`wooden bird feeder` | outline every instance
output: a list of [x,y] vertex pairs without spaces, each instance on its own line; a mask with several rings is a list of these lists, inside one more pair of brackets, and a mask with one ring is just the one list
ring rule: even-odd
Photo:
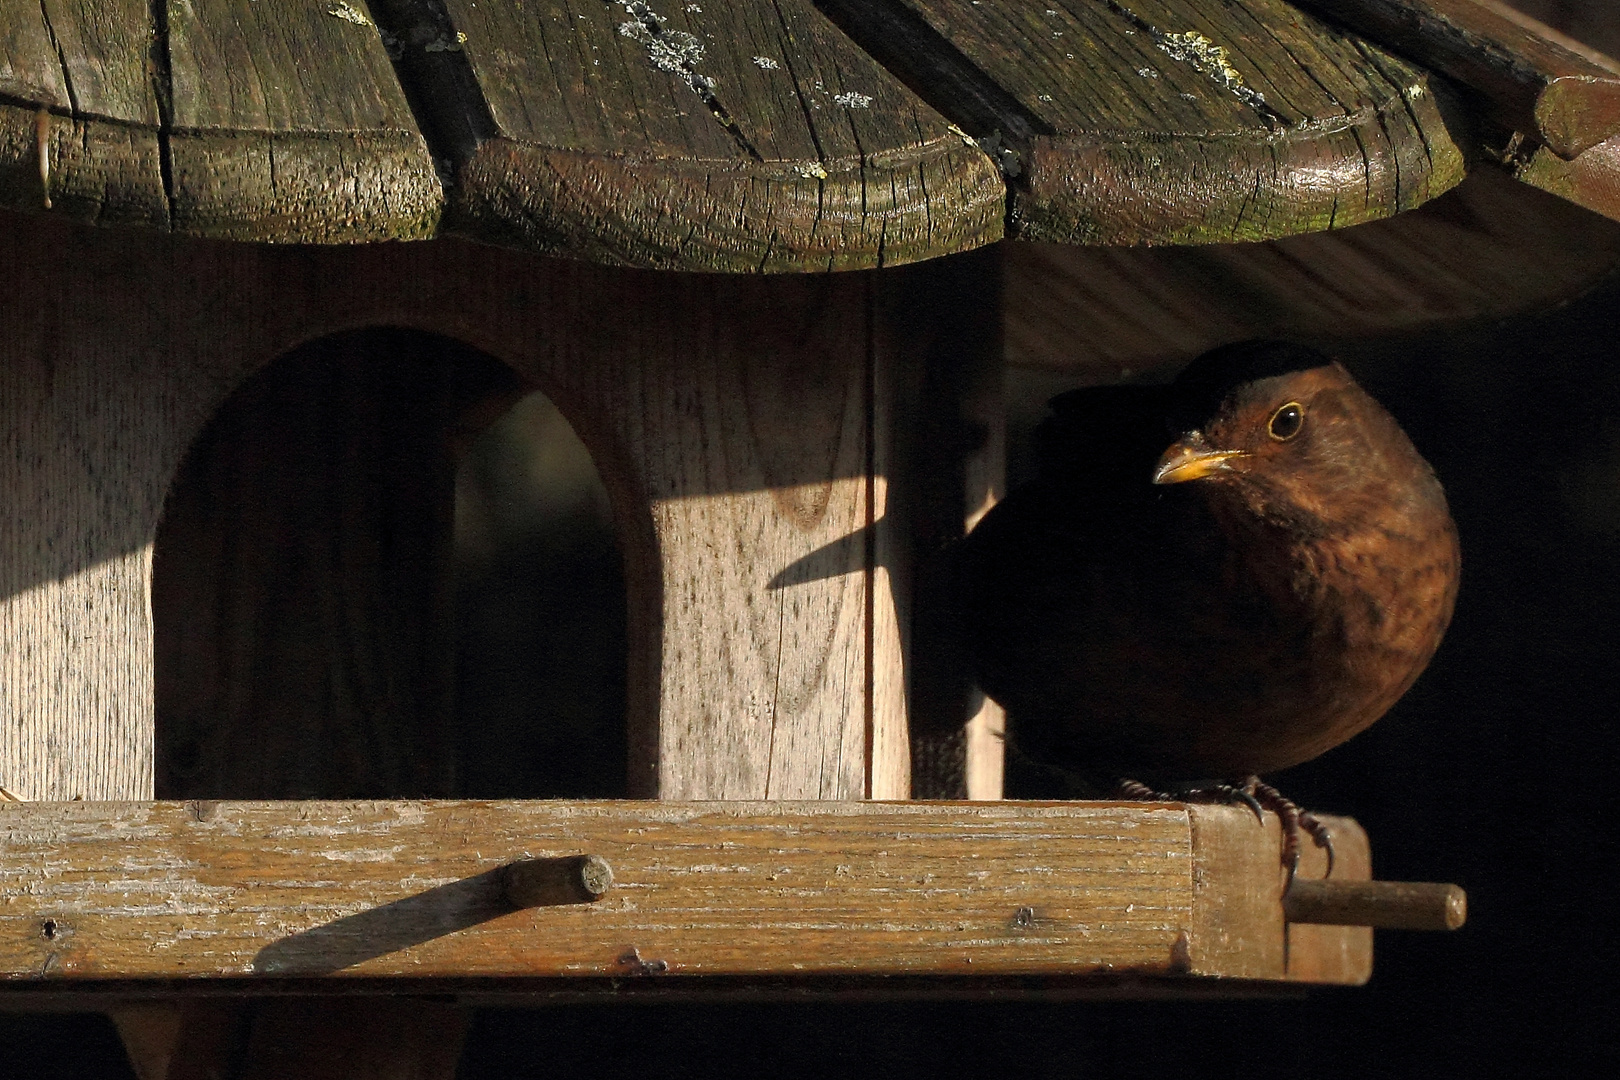
[[[1547,300],[1596,278],[1620,257],[1607,233],[1572,255],[1565,239],[1591,219],[1508,176],[1620,220],[1620,69],[1485,0],[875,0],[475,2],[471,0],[0,0],[0,493],[0,786],[0,1006],[112,1010],[144,1075],[159,1076],[231,1000],[281,994],[280,1024],[320,1042],[295,994],[459,994],[474,999],[830,991],[1199,995],[1368,978],[1372,925],[1455,925],[1456,890],[1372,886],[1365,834],[1343,819],[1333,881],[1313,849],[1285,901],[1277,825],[1227,807],[1001,801],[999,719],[926,654],[926,564],[999,494],[1004,351],[1055,367],[1184,357],[1203,340],[1334,324],[1356,332]],[[629,599],[629,801],[454,801],[446,580],[455,446],[531,388],[553,399],[590,449],[614,503]],[[459,1022],[452,1006],[396,1003],[373,1015],[367,1054],[437,1061]],[[1436,269],[1417,305],[1358,306],[1355,285],[1426,257]],[[1211,273],[1275,302],[1210,318]],[[215,456],[197,502],[174,501],[204,442]],[[1423,206],[1473,173],[1447,207],[1325,238]],[[1093,318],[1086,341],[1050,331],[1059,310]],[[248,389],[265,370],[290,370],[286,400]],[[1435,241],[1473,212],[1472,244]],[[250,477],[264,461],[282,463],[279,487]]]

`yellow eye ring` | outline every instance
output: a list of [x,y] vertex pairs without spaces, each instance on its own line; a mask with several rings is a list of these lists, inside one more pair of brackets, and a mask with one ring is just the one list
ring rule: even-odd
[[1303,405],[1296,401],[1290,401],[1277,408],[1272,415],[1268,423],[1267,430],[1268,434],[1273,440],[1281,442],[1288,441],[1297,435],[1302,428],[1305,411]]

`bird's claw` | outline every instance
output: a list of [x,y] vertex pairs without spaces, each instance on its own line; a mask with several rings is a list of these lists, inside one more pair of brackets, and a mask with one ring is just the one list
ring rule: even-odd
[[1227,796],[1228,800],[1236,802],[1240,801],[1252,811],[1258,823],[1264,825],[1264,808],[1261,803],[1252,792],[1243,787],[1226,784],[1217,784],[1211,790],[1220,795]]
[[1303,810],[1274,787],[1261,781],[1258,777],[1251,776],[1245,782],[1245,788],[1251,791],[1262,804],[1277,814],[1283,830],[1283,861],[1288,866],[1287,884],[1292,885],[1300,860],[1300,837],[1302,833],[1310,835],[1315,846],[1324,849],[1327,863],[1324,878],[1331,877],[1335,861],[1335,854],[1330,830],[1315,815]]
[[1299,816],[1299,826],[1311,836],[1314,844],[1325,851],[1326,867],[1324,878],[1331,878],[1334,869],[1336,852],[1333,843],[1331,830],[1316,816],[1307,811],[1302,811]]
[[1124,778],[1118,780],[1115,787],[1117,797],[1142,801],[1182,801],[1233,804],[1241,803],[1250,809],[1259,823],[1264,824],[1264,811],[1269,809],[1277,815],[1282,829],[1281,861],[1287,870],[1287,884],[1291,885],[1297,873],[1301,857],[1300,838],[1302,833],[1310,836],[1314,844],[1326,852],[1326,878],[1331,877],[1336,861],[1331,832],[1319,818],[1307,811],[1303,811],[1274,787],[1251,775],[1237,784],[1222,782],[1184,789],[1173,793],[1160,791],[1138,781]]

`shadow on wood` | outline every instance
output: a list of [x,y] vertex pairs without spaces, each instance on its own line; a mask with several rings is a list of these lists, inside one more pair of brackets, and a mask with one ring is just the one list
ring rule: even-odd
[[504,893],[505,867],[443,885],[328,922],[275,941],[258,951],[250,964],[253,974],[284,976],[326,975],[484,923],[517,910]]

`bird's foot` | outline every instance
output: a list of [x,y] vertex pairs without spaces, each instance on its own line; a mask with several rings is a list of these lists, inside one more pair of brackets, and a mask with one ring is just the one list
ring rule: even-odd
[[1282,825],[1283,839],[1282,859],[1288,870],[1288,883],[1292,884],[1300,859],[1300,833],[1309,834],[1315,845],[1325,851],[1326,857],[1325,877],[1331,877],[1335,860],[1335,852],[1330,831],[1322,821],[1309,811],[1302,810],[1274,787],[1262,781],[1256,776],[1250,776],[1244,782],[1244,786],[1262,806],[1276,813]]
[[1287,869],[1289,885],[1293,882],[1300,860],[1300,837],[1302,833],[1309,835],[1317,847],[1325,850],[1327,863],[1325,877],[1331,877],[1335,859],[1331,832],[1318,817],[1301,809],[1274,787],[1260,780],[1258,776],[1250,776],[1237,783],[1221,782],[1201,784],[1171,792],[1159,791],[1135,780],[1121,779],[1116,783],[1116,796],[1133,800],[1201,802],[1232,805],[1241,803],[1249,808],[1263,824],[1263,810],[1270,810],[1278,816],[1282,829],[1282,862]]

